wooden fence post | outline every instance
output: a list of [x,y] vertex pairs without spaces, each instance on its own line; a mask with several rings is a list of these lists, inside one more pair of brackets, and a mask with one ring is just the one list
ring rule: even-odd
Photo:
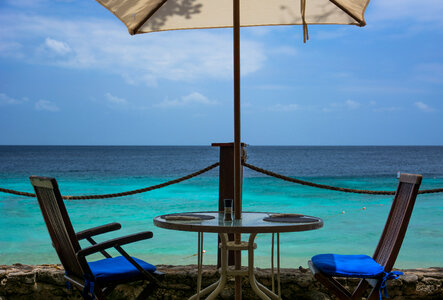
[[[234,143],[212,143],[212,147],[220,147],[220,155],[219,178],[219,198],[218,211],[224,211],[224,199],[234,199]],[[228,258],[228,265],[232,266],[235,265],[235,260],[234,251],[229,251]],[[217,266],[220,267],[220,250],[218,250]],[[229,240],[232,241],[234,240],[234,235],[229,233]],[[241,142],[242,153],[245,153],[243,148],[247,145]],[[241,175],[243,178],[243,166],[241,169]]]

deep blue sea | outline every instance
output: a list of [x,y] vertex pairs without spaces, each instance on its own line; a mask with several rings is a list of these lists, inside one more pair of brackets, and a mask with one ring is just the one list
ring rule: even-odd
[[[112,193],[142,188],[189,174],[218,161],[219,155],[218,148],[202,146],[0,146],[0,187],[15,190],[33,192],[28,178],[31,174],[56,177],[63,195],[78,195]],[[392,196],[382,196],[351,194],[303,186],[269,177],[244,168],[243,210],[300,213],[321,217],[324,221],[324,227],[315,231],[281,234],[281,262],[284,267],[307,267],[307,260],[314,254],[332,252],[345,254],[358,253],[372,255],[379,238],[390,207]],[[269,146],[248,146],[248,163],[289,176],[324,184],[368,190],[396,190],[398,171],[424,175],[421,189],[443,188],[443,146],[382,147],[374,146],[351,147]],[[127,246],[128,252],[155,264],[196,264],[197,234],[160,229],[153,225],[152,218],[161,214],[186,211],[218,210],[218,167],[200,176],[178,184],[138,195],[111,199],[66,201],[67,208],[76,231],[115,221],[123,225],[119,232],[100,236],[99,240],[147,230],[154,231],[154,238]],[[0,264],[24,263],[29,264],[58,263],[58,259],[51,245],[36,199],[0,193]],[[396,266],[400,268],[443,266],[443,193],[419,195]],[[256,259],[260,267],[269,267],[271,235],[264,234],[257,237]],[[205,234],[205,264],[215,264],[217,245],[215,234]]]

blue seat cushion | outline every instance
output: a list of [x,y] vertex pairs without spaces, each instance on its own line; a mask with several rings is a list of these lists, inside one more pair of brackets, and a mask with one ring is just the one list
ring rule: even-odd
[[[95,281],[100,282],[125,281],[135,277],[140,276],[140,271],[132,264],[125,258],[122,255],[117,257],[104,259],[88,263],[91,270],[95,278]],[[142,268],[148,272],[156,272],[156,267],[142,260],[132,257]]]
[[381,277],[384,273],[384,267],[379,264],[372,258],[366,255],[349,255],[327,254],[320,254],[315,256],[311,259],[314,266],[323,273],[330,276],[352,277],[363,278],[374,278]]

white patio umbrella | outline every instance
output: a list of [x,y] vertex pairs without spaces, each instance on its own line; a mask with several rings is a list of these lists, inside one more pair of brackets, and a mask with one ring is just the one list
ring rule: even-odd
[[370,0],[96,0],[109,10],[126,25],[131,35],[156,31],[232,27],[234,42],[234,149],[234,197],[235,219],[241,218],[241,171],[240,88],[240,27],[251,26],[290,25],[303,25],[304,40],[308,39],[307,25],[316,24],[340,24],[365,26],[364,13]]

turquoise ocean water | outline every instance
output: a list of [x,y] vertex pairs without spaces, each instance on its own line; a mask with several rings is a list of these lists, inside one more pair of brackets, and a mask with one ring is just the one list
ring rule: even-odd
[[[33,192],[28,179],[30,175],[56,176],[62,193],[68,195],[100,194],[118,192],[141,188],[186,175],[218,161],[218,149],[204,146],[188,147],[154,146],[150,147],[0,146],[0,187],[22,191]],[[244,168],[243,210],[248,211],[265,211],[308,214],[323,218],[325,225],[320,230],[281,234],[282,267],[307,267],[307,261],[313,254],[330,252],[341,253],[362,253],[372,255],[389,211],[392,197],[343,193],[297,185],[266,176]],[[247,148],[249,163],[286,175],[324,184],[370,190],[395,190],[397,183],[397,171],[424,174],[422,189],[443,188],[443,147],[267,147],[251,146]],[[97,238],[100,240],[146,230],[154,231],[154,238],[125,247],[132,254],[156,264],[196,264],[196,234],[155,228],[152,220],[156,215],[186,211],[216,210],[218,206],[218,168],[209,172],[188,181],[157,190],[128,197],[97,200],[65,201],[76,231],[115,221],[123,225],[121,231]],[[59,263],[51,244],[36,199],[0,193],[0,264],[24,263],[28,264]],[[443,193],[419,195],[406,237],[396,265],[401,268],[443,266]],[[256,255],[258,266],[269,267],[271,235],[258,235]],[[214,264],[217,244],[215,234],[205,234],[205,263]]]

